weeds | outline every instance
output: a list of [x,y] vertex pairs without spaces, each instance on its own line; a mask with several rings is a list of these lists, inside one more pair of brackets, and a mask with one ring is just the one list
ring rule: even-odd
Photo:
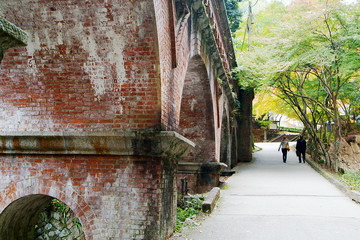
[[201,211],[202,207],[202,202],[204,202],[200,199],[195,197],[187,199],[181,196],[178,197],[177,217],[177,222],[175,227],[175,231],[179,231],[186,223],[186,220]]
[[355,173],[351,172],[346,172],[340,176],[340,180],[344,183],[348,185],[352,190],[355,190],[360,192],[360,172]]

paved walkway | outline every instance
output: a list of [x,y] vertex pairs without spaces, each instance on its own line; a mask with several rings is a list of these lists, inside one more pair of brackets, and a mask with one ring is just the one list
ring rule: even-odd
[[287,163],[282,162],[281,153],[277,151],[278,143],[257,143],[263,150],[254,154],[254,161],[237,167],[236,172],[227,182],[227,187],[221,191],[221,198],[215,211],[198,227],[194,227],[183,233],[181,237],[177,237],[172,239],[213,240],[332,240],[345,240],[360,239],[360,205],[352,201],[325,179],[311,168],[308,164],[299,163],[294,153],[290,151]]

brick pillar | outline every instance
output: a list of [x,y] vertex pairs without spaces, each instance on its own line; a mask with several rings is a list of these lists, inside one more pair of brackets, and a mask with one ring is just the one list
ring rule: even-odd
[[133,132],[111,133],[21,133],[1,133],[0,139],[0,239],[25,239],[24,237],[32,234],[37,215],[52,198],[57,198],[71,208],[82,223],[86,239],[164,239],[172,233],[176,222],[176,199],[175,174],[177,162],[194,144],[175,132],[155,132],[147,133]]
[[254,92],[252,89],[248,90],[243,90],[239,89],[237,96],[240,103],[239,114],[237,118],[238,124],[237,146],[238,158],[238,162],[248,162],[252,160],[252,146],[253,142],[252,137],[252,101],[254,97]]

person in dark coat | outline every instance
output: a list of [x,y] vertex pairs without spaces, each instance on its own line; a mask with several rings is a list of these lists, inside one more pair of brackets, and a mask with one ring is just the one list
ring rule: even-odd
[[303,138],[303,136],[300,136],[300,137],[297,141],[296,147],[297,155],[299,158],[299,163],[301,163],[301,157],[302,155],[303,163],[305,163],[305,158],[306,146],[306,142]]

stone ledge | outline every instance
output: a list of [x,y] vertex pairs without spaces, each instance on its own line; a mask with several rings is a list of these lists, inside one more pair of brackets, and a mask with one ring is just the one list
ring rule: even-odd
[[215,206],[217,200],[219,199],[220,195],[220,188],[218,187],[216,187],[211,190],[206,198],[202,204],[202,210],[203,212],[207,212],[211,213],[213,210]]
[[336,178],[331,175],[324,170],[319,167],[312,161],[308,159],[306,159],[306,162],[308,162],[310,166],[324,177],[330,182],[336,186],[339,190],[345,193],[348,197],[357,202],[360,203],[360,193],[356,191],[350,189],[346,184],[342,183]]
[[215,174],[219,174],[224,171],[227,167],[227,165],[223,163],[213,162],[179,162],[178,165],[178,173],[193,174],[202,173]]
[[156,156],[175,158],[179,158],[188,153],[191,147],[195,147],[194,143],[179,134],[175,132],[159,131],[161,132],[121,132],[117,133],[109,132],[88,132],[82,133],[60,132],[16,132],[0,133],[0,154],[81,154],[85,155],[94,154],[99,155]]

